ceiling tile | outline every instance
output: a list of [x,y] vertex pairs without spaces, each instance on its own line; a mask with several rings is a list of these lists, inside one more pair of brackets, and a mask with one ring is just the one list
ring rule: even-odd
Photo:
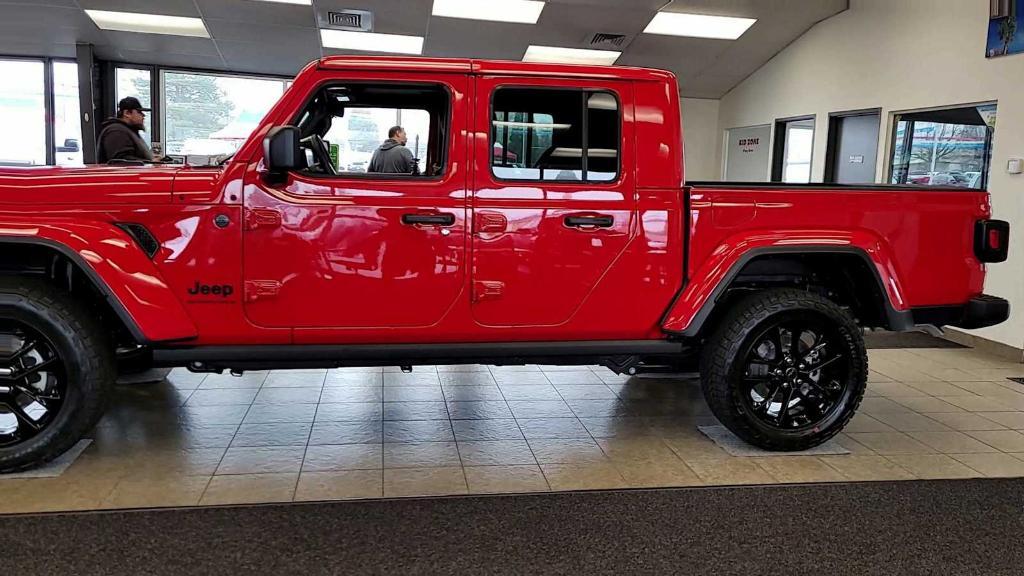
[[[205,20],[217,19],[242,23],[255,23],[312,28],[317,28],[314,9],[310,6],[248,0],[196,0]],[[267,37],[252,35],[249,39],[265,38]]]
[[[485,59],[521,60],[536,31],[535,26],[529,25],[466,20],[446,18],[430,18],[430,33],[425,41],[424,54],[429,56],[444,57],[471,57]],[[473,46],[474,50],[467,50],[467,46]]]
[[293,76],[304,66],[320,57],[320,46],[315,40],[311,42],[299,43],[286,43],[278,44],[258,42],[241,42],[219,41],[218,45],[224,57],[228,70],[251,73],[262,73],[286,76]]

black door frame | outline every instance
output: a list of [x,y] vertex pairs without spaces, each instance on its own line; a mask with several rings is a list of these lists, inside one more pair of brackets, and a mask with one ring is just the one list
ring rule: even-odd
[[[786,127],[789,123],[800,121],[810,120],[814,121],[815,125],[814,130],[817,129],[816,122],[817,124],[816,114],[804,115],[778,119],[774,120],[771,167],[771,182],[782,182],[783,176],[783,169],[785,161]],[[812,164],[813,162],[813,152],[812,154]]]
[[[879,116],[879,125],[881,128],[881,123],[882,107],[835,112],[829,114],[824,176],[823,181],[826,183],[835,183],[835,169],[838,151],[839,137],[839,127],[842,120],[852,117],[875,115]],[[877,148],[880,138],[876,138],[876,169],[877,167]]]

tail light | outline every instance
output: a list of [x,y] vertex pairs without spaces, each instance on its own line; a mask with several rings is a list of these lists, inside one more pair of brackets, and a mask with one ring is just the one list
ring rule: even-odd
[[1008,255],[1009,239],[1009,223],[1001,220],[980,220],[975,223],[974,244],[975,255],[982,262],[994,263],[1006,261]]

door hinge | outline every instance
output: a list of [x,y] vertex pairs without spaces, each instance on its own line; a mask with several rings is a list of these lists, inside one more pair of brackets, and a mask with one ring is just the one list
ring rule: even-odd
[[282,222],[281,213],[277,210],[266,208],[245,208],[245,230],[255,230],[259,228],[275,228],[280,226]]
[[247,302],[254,302],[258,300],[277,297],[280,291],[281,285],[280,281],[268,280],[249,280],[245,282],[245,296]]
[[506,283],[498,281],[474,281],[473,302],[479,302],[488,299],[496,299],[501,297]]

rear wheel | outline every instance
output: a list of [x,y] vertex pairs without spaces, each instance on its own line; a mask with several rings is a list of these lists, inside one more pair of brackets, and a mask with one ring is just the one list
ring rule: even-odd
[[798,290],[780,289],[758,293],[740,302],[706,344],[702,360],[702,388],[712,411],[724,425],[745,441],[768,450],[791,451],[806,449],[825,442],[839,432],[853,416],[863,396],[867,377],[867,356],[861,331],[847,311],[822,296]]
[[18,471],[49,461],[68,449],[93,427],[99,418],[115,373],[113,355],[99,324],[83,305],[42,281],[20,278],[0,278],[0,472]]

